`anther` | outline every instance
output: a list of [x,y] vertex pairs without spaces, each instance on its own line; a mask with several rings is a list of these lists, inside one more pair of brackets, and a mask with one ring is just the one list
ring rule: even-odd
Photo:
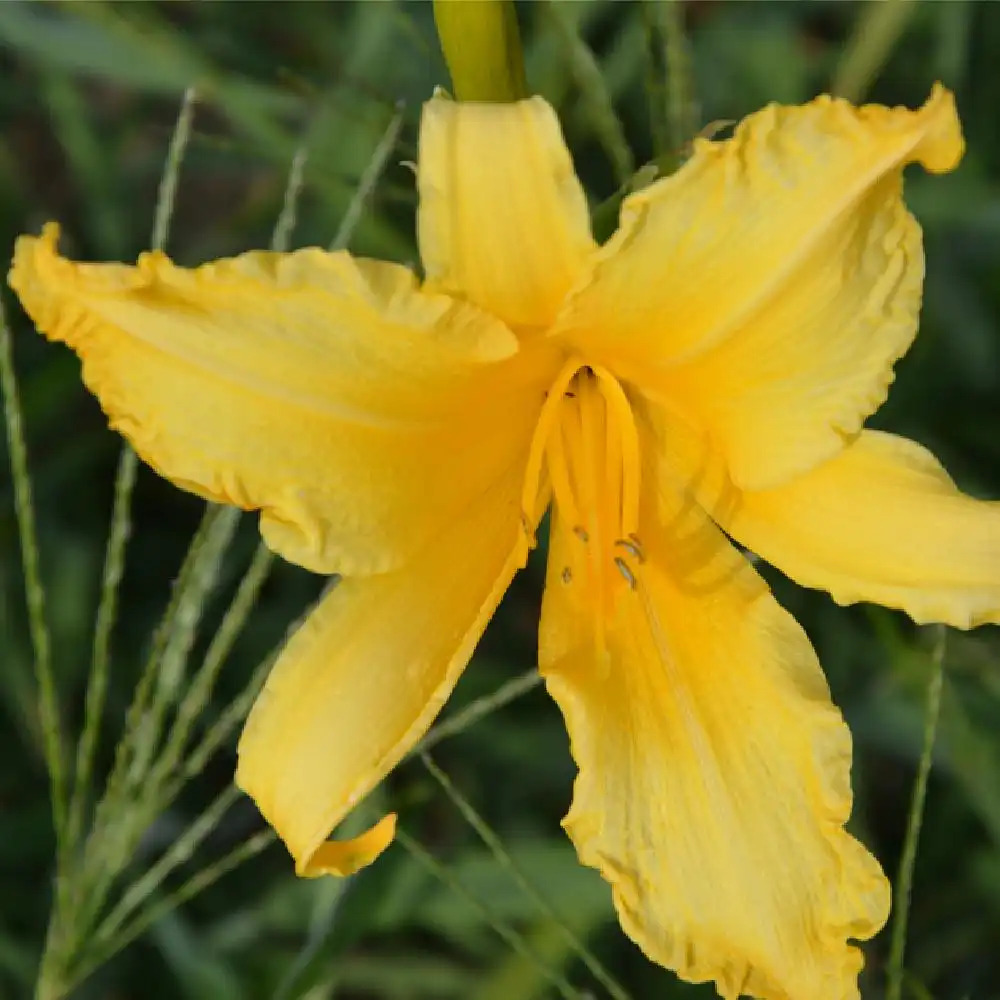
[[633,572],[623,558],[616,556],[614,562],[617,568],[632,590],[637,590],[637,580]]
[[641,564],[645,562],[645,556],[641,544],[635,535],[631,534],[628,538],[619,539],[615,541],[614,545],[622,548]]

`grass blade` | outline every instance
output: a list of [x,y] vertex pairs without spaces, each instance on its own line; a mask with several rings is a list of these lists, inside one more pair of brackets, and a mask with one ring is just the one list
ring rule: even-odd
[[163,250],[166,246],[175,204],[177,188],[181,165],[189,142],[193,123],[194,107],[197,97],[197,93],[194,87],[188,87],[184,94],[169,146],[163,172],[158,190],[153,227],[151,237],[151,250]]
[[289,248],[297,217],[298,202],[304,182],[305,169],[308,158],[308,146],[304,144],[296,150],[291,164],[284,194],[282,207],[272,233],[271,250],[278,252],[286,252]]
[[436,764],[427,752],[421,752],[420,757],[425,767],[500,864],[511,876],[517,885],[525,894],[553,924],[573,952],[614,1000],[629,1000],[629,995],[621,985],[615,980],[562,917],[537,890],[506,850],[501,840],[449,778]]
[[[74,850],[80,834],[85,804],[89,791],[94,757],[107,690],[110,668],[110,644],[117,614],[119,588],[124,569],[126,550],[131,531],[131,500],[138,469],[138,458],[130,445],[124,444],[120,453],[99,603],[96,616],[92,660],[85,698],[84,721],[77,749],[66,839],[69,850]],[[189,87],[183,98],[169,146],[159,187],[151,238],[152,249],[163,249],[166,244],[175,202],[179,173],[192,128],[195,90]]]
[[886,1000],[901,1000],[904,975],[904,960],[914,869],[925,806],[929,773],[931,769],[942,695],[947,632],[944,626],[938,626],[936,640],[931,656],[932,672],[928,688],[921,755],[912,794],[902,855],[896,881],[894,905],[894,917],[887,971]]
[[45,593],[41,577],[30,475],[28,471],[27,451],[13,358],[12,343],[4,309],[0,301],[0,387],[4,402],[4,411],[21,553],[29,626],[34,655],[34,671],[38,692],[38,711],[43,751],[49,776],[52,813],[57,842],[61,846],[65,839],[67,795],[63,733],[51,662],[51,642],[45,612]]
[[689,146],[697,131],[697,109],[682,4],[677,0],[642,0],[640,10],[646,34],[647,56],[646,88],[650,112],[650,125],[658,163],[668,161],[665,165],[674,170],[686,157]]
[[81,982],[94,971],[138,937],[151,925],[184,902],[203,892],[221,877],[272,845],[277,838],[272,830],[266,829],[259,832],[229,852],[188,879],[174,891],[163,897],[139,914],[114,937],[95,949],[75,971],[71,986]]
[[596,138],[611,163],[617,184],[624,184],[632,175],[635,168],[634,159],[600,66],[592,51],[582,38],[560,0],[548,0],[544,8],[563,47],[570,72],[580,91],[582,101]]
[[214,583],[219,563],[234,529],[239,512],[209,506],[189,548],[165,612],[153,638],[152,647],[136,687],[105,790],[97,806],[81,862],[79,877],[84,898],[78,902],[70,919],[80,932],[91,925],[116,877],[129,862],[141,834],[154,816],[160,790],[143,783],[171,692],[159,683],[159,668],[165,659],[177,657],[198,617],[206,593]]
[[413,756],[428,751],[443,740],[462,733],[483,718],[538,686],[543,681],[536,668],[531,668],[512,680],[506,682],[494,692],[476,699],[455,714],[434,726],[414,747],[408,756]]
[[881,72],[916,8],[915,0],[870,0],[857,18],[854,29],[834,74],[830,89],[832,94],[843,97],[855,103],[863,99],[871,85]]
[[104,943],[113,941],[116,934],[126,922],[155,892],[172,871],[191,858],[195,850],[216,827],[224,814],[240,796],[240,790],[230,783],[215,799],[183,832],[164,852],[161,856],[123,891],[117,903],[103,919],[92,936],[92,943],[99,947]]
[[561,973],[551,968],[531,950],[522,937],[512,926],[492,912],[481,900],[472,893],[444,866],[403,829],[396,827],[396,841],[428,872],[448,887],[479,914],[482,919],[490,926],[505,943],[534,966],[564,1000],[582,1000],[581,995]]
[[[262,543],[257,549],[250,566],[242,579],[217,631],[213,637],[201,665],[187,688],[169,732],[165,745],[159,753],[151,775],[152,782],[160,788],[174,774],[183,755],[191,730],[208,703],[216,678],[255,604],[261,588],[273,564],[274,556]],[[259,684],[252,677],[251,689],[255,692]],[[172,794],[162,804],[163,808],[170,803]]]
[[403,121],[404,108],[403,104],[398,104],[361,177],[350,202],[342,218],[336,234],[330,245],[330,251],[347,249],[366,208],[396,146]]

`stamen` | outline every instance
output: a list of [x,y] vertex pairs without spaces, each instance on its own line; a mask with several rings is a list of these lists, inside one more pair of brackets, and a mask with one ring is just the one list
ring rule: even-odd
[[609,371],[574,358],[567,360],[546,392],[529,450],[522,493],[522,522],[529,547],[534,545],[534,517],[543,483],[550,491],[560,519],[587,548],[571,552],[568,564],[559,569],[559,578],[565,586],[580,578],[579,598],[593,608],[600,632],[605,619],[613,613],[620,587],[609,573],[609,561],[632,591],[642,590],[639,569],[646,559],[638,534],[641,478],[642,473],[639,434],[628,397],[619,382]]
[[615,556],[613,562],[632,590],[636,590],[638,586],[636,576],[626,562],[619,556]]
[[[564,364],[548,392],[540,413],[531,443],[525,470],[525,476],[521,499],[522,512],[526,521],[535,507],[540,487],[545,454],[553,426],[558,417],[565,392],[582,365],[578,360],[571,358]],[[529,532],[529,540],[533,539],[533,532]]]
[[607,473],[604,457],[604,429],[594,379],[586,367],[577,378],[576,387],[578,391],[577,404],[571,407],[562,425],[568,452],[573,460],[573,479],[579,504],[586,516],[575,521],[585,525],[599,547],[606,541],[601,537],[601,526],[607,522],[600,507],[606,493],[601,480]]
[[565,518],[572,523],[578,523],[581,519],[576,503],[561,427],[555,427],[549,437],[547,445],[548,469],[554,495]]
[[636,536],[632,535],[628,538],[618,539],[614,543],[616,547],[621,547],[641,564],[645,562],[645,557],[644,552]]
[[605,412],[605,486],[603,492],[606,523],[617,527],[621,525],[623,512],[622,505],[621,473],[623,462],[622,442],[617,424],[604,396],[598,389],[599,404]]
[[637,531],[639,519],[641,460],[638,432],[628,399],[617,380],[603,368],[590,366],[598,381],[598,388],[607,405],[609,421],[613,418],[617,424],[622,450],[621,477],[621,506],[622,536],[632,536]]

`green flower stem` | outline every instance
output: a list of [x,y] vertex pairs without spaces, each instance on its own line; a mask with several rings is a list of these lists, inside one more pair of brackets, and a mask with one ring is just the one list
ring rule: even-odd
[[929,774],[931,769],[943,688],[945,651],[947,634],[944,626],[938,626],[938,634],[931,657],[932,670],[927,695],[922,749],[913,789],[903,850],[895,886],[894,917],[887,971],[886,1000],[901,1000],[904,974],[904,960],[910,903],[912,894],[913,875],[925,806]]
[[442,51],[450,73],[455,97],[463,101],[504,103],[516,101],[528,96],[520,38],[515,9],[511,0],[434,0],[434,16]]

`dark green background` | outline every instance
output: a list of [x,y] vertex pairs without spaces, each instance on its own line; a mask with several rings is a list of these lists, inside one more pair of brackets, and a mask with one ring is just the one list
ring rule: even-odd
[[[169,251],[185,264],[268,244],[294,150],[307,140],[309,156],[294,245],[328,244],[397,101],[406,102],[401,140],[351,248],[365,254],[415,262],[413,177],[401,161],[414,159],[419,105],[445,78],[428,5],[420,3],[32,3],[0,2],[0,242],[58,218],[67,252],[84,259],[131,259],[149,243],[158,178],[182,91],[197,82],[204,94],[183,169]],[[355,881],[331,917],[323,914],[330,884],[298,882],[281,847],[272,848],[157,925],[79,990],[79,997],[214,998],[325,997],[516,999],[546,996],[540,977],[445,887],[422,873],[398,846]],[[961,169],[947,177],[908,176],[907,198],[925,229],[928,265],[922,330],[876,423],[930,445],[964,488],[980,496],[1000,496],[1000,5],[955,1],[912,4],[902,36],[878,68],[868,99],[918,106],[937,78],[956,91],[969,147]],[[1000,644],[994,627],[949,637],[942,729],[916,871],[909,949],[913,997],[1000,998]],[[82,387],[72,354],[39,339],[8,296],[25,412],[60,693],[71,726],[78,726],[119,443]],[[557,823],[567,808],[574,771],[559,713],[537,690],[440,748],[438,761],[489,820],[536,883],[637,997],[710,996],[649,964],[617,929],[606,886],[578,864]],[[777,595],[808,628],[855,736],[856,829],[892,874],[897,867],[919,744],[931,635],[896,613],[866,606],[843,609],[770,573]],[[12,498],[5,462],[0,465],[0,998],[29,996],[48,909],[52,845],[42,759],[31,707],[30,659]],[[818,2],[703,2],[685,4],[700,125],[752,112],[768,101],[800,102],[826,90],[853,43],[864,4]],[[140,477],[100,762],[106,767],[147,641],[202,506],[143,469]],[[389,778],[388,795],[410,831],[580,985],[602,995],[416,762]],[[545,5],[519,7],[531,86],[554,102],[594,206],[617,186],[566,48]],[[566,13],[592,47],[639,164],[652,155],[644,86],[642,22],[632,2],[569,4]],[[532,665],[542,566],[534,564],[518,579],[453,700],[452,709]],[[226,669],[217,698],[220,707],[322,584],[318,578],[281,564]],[[231,776],[235,753],[229,747],[146,837],[136,864],[142,868]],[[241,802],[203,846],[202,864],[245,837],[261,823],[250,802]],[[215,603],[224,606],[256,540],[247,517]],[[881,996],[888,933],[869,945],[864,996]]]

